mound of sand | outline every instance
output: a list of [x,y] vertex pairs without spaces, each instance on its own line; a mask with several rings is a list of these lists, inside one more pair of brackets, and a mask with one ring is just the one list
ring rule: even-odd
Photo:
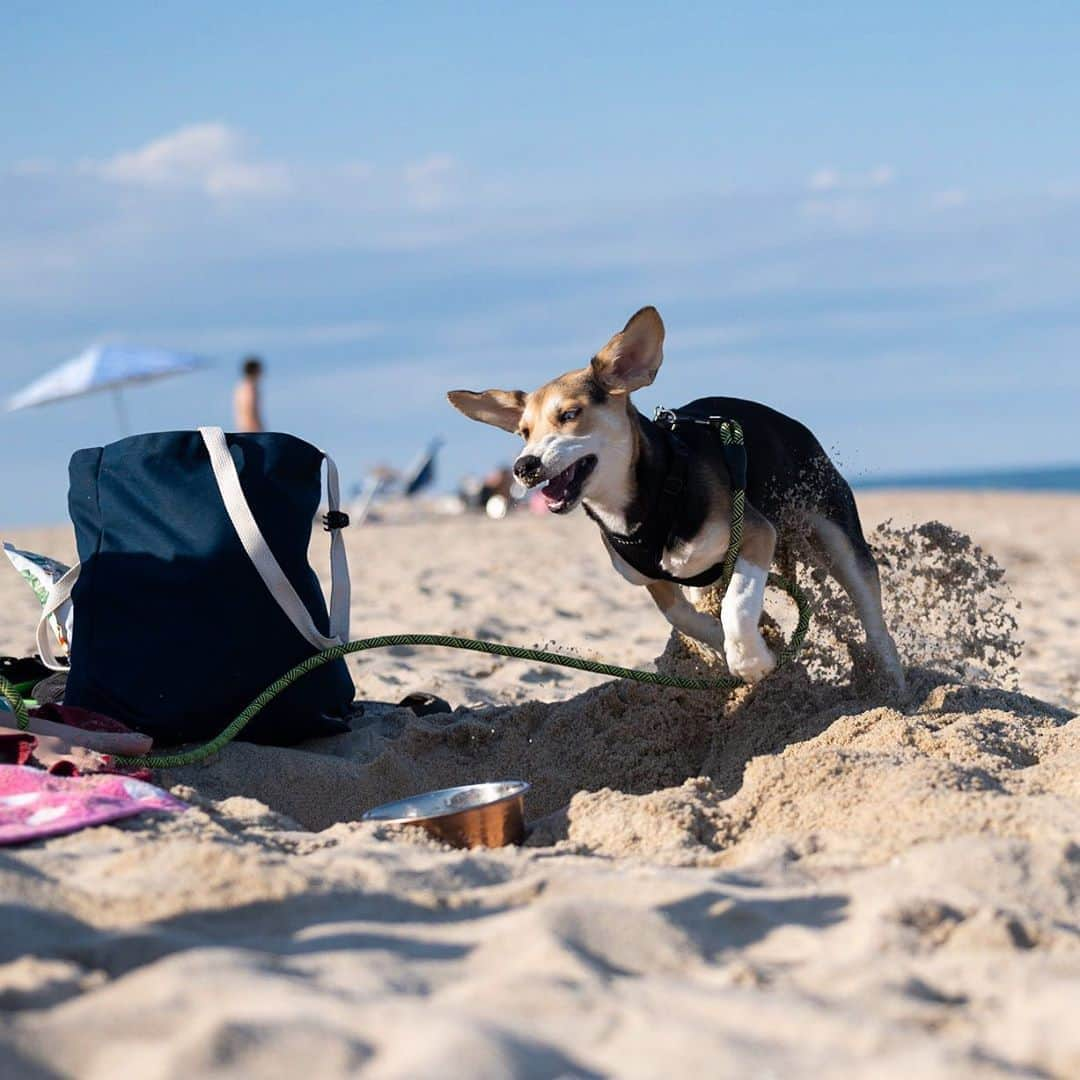
[[1077,799],[1080,794],[1080,729],[1068,712],[1013,693],[946,684],[934,687],[913,713],[884,707],[837,717],[816,737],[749,761],[739,792],[730,797],[709,778],[692,779],[679,787],[636,797],[614,790],[576,794],[562,820],[544,822],[545,838],[557,839],[561,827],[573,849],[614,856],[631,854],[683,864],[738,865],[763,845],[785,844],[797,857],[824,856],[832,865],[881,863],[924,842],[980,833],[1067,848],[1080,836]]

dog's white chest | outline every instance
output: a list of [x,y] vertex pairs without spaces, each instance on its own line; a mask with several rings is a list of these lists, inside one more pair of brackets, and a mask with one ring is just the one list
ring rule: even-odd
[[727,523],[718,521],[707,521],[700,531],[690,541],[676,541],[671,547],[665,548],[660,560],[660,568],[675,578],[692,578],[709,570],[726,554],[730,539],[730,528]]

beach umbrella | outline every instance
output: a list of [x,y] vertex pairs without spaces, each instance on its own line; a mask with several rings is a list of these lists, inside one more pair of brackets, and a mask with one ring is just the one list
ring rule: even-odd
[[112,392],[119,424],[125,434],[128,430],[128,422],[121,391],[123,387],[196,370],[206,365],[206,361],[196,356],[163,349],[118,345],[91,346],[77,356],[42,376],[10,398],[7,403],[8,412],[103,391]]

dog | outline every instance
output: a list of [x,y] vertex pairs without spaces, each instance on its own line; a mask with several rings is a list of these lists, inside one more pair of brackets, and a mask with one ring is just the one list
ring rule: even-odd
[[[645,587],[669,623],[680,632],[722,653],[731,672],[752,685],[772,672],[777,664],[759,629],[767,577],[779,549],[788,559],[804,537],[855,605],[874,663],[900,689],[904,683],[903,667],[882,613],[879,570],[866,542],[851,489],[812,433],[801,423],[759,403],[728,397],[705,397],[667,415],[667,426],[647,418],[636,410],[630,395],[654,382],[663,360],[664,324],[657,310],[649,305],[633,315],[584,368],[563,374],[528,394],[519,390],[451,391],[447,400],[467,417],[519,435],[525,444],[512,469],[526,489],[540,486],[549,511],[564,515],[580,504],[598,526],[615,570],[633,585]],[[738,421],[744,433],[746,460],[744,528],[741,548],[717,618],[697,609],[682,589],[707,587],[719,580],[731,533],[732,471],[716,429],[716,418]]]

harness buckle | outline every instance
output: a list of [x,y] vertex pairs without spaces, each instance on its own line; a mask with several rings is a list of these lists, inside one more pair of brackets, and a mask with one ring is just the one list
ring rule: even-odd
[[329,532],[346,528],[350,525],[350,519],[347,513],[340,511],[329,511],[324,515],[322,519],[324,531]]
[[720,433],[728,426],[732,429],[733,433],[737,430],[741,431],[737,423],[722,416],[711,415],[705,417],[690,415],[680,415],[677,411],[658,406],[655,410],[653,421],[659,425],[674,431],[677,425],[681,423],[707,427]]

